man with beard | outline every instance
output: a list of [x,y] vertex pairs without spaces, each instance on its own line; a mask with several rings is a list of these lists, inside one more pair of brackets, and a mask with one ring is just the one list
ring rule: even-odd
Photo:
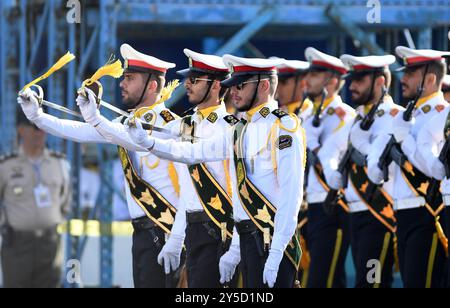
[[[43,112],[39,105],[34,92],[26,91],[25,96],[19,96],[18,101],[28,119],[36,124],[39,128],[56,136],[77,142],[94,143],[106,143],[119,145],[119,155],[123,166],[126,183],[126,193],[128,206],[134,229],[132,255],[133,253],[133,275],[135,288],[154,288],[173,287],[171,278],[166,276],[163,267],[158,264],[157,258],[165,242],[166,235],[170,234],[179,200],[177,192],[179,188],[176,182],[177,173],[173,163],[159,158],[144,151],[144,149],[130,142],[122,116],[112,123],[99,114],[95,93],[86,87],[87,98],[79,94],[77,101],[86,123],[59,119]],[[145,121],[158,126],[162,126],[176,118],[162,103],[157,103],[165,83],[165,75],[167,70],[175,65],[141,53],[135,50],[130,46],[124,43],[121,47],[121,53],[125,61],[124,79],[120,84],[123,102],[128,109],[134,109],[133,115]],[[176,242],[181,248],[184,238],[174,236],[169,238]],[[173,267],[177,268],[180,260],[173,260]]]
[[[392,284],[392,273],[394,261],[394,243],[396,228],[396,221],[394,216],[393,201],[391,197],[393,184],[392,180],[378,188],[370,183],[366,170],[366,156],[370,151],[373,144],[377,144],[380,132],[392,123],[390,114],[393,109],[398,110],[399,106],[395,105],[387,92],[391,83],[391,74],[388,66],[395,62],[395,57],[391,55],[379,56],[356,57],[349,55],[344,55],[340,58],[346,66],[350,68],[348,76],[351,82],[349,89],[351,93],[352,102],[356,105],[357,118],[349,123],[334,138],[323,145],[322,150],[329,154],[327,162],[339,161],[338,152],[331,149],[337,147],[345,150],[347,154],[351,153],[350,160],[346,162],[345,170],[337,170],[336,164],[324,165],[324,171],[330,186],[334,189],[345,189],[345,197],[350,210],[351,236],[351,245],[353,258],[356,269],[356,288],[389,288]],[[372,260],[377,260],[376,275],[369,275],[373,269]]]
[[[304,126],[307,134],[308,160],[308,184],[306,190],[306,197],[308,204],[308,236],[307,241],[311,259],[308,278],[307,287],[314,288],[346,288],[345,261],[349,244],[349,235],[348,207],[344,202],[340,201],[336,208],[335,216],[327,214],[324,209],[324,202],[330,189],[323,173],[323,166],[334,162],[328,161],[331,154],[322,151],[321,146],[335,137],[346,124],[354,118],[354,112],[351,107],[343,103],[339,93],[344,83],[342,76],[347,73],[347,69],[340,59],[323,53],[309,46],[305,51],[305,57],[311,64],[307,78],[307,85],[308,95],[314,102],[314,115],[307,120]],[[334,151],[338,151],[339,156],[343,154],[340,144],[329,148]]]
[[298,213],[302,198],[304,162],[305,157],[302,132],[298,118],[294,115],[289,115],[278,109],[274,97],[277,85],[276,66],[282,62],[276,59],[250,59],[226,55],[222,58],[232,73],[231,77],[222,82],[222,86],[229,87],[235,107],[241,112],[245,112],[244,118],[224,134],[196,143],[176,142],[172,140],[163,140],[147,135],[138,121],[135,126],[130,125],[129,132],[133,141],[157,155],[173,160],[190,164],[231,159],[230,168],[233,187],[233,212],[237,233],[233,237],[232,248],[221,258],[220,265],[221,279],[227,282],[231,280],[238,261],[241,260],[244,287],[250,288],[275,287],[293,287],[301,254],[296,231]]
[[[417,146],[419,153],[423,158],[423,161],[427,163],[422,167],[427,169],[429,174],[433,176],[438,181],[442,181],[440,189],[442,193],[444,203],[446,207],[446,211],[447,235],[450,230],[450,175],[448,172],[450,165],[449,159],[450,155],[448,151],[448,143],[450,139],[450,105],[444,110],[430,120],[431,125],[427,125],[424,129],[420,131],[417,140]],[[442,89],[446,101],[450,103],[450,74],[444,77]],[[447,276],[446,287],[450,288],[450,262],[447,257]],[[443,162],[439,157],[447,157]],[[447,256],[448,254],[448,241],[447,243]],[[450,31],[449,34],[449,40],[450,38]]]
[[[180,185],[186,188],[182,190],[180,205],[175,220],[181,220],[181,224],[188,227],[172,231],[172,237],[177,231],[182,239],[186,233],[185,243],[187,255],[186,264],[189,288],[221,288],[219,268],[219,260],[228,249],[233,232],[233,218],[231,196],[231,181],[229,171],[229,160],[221,161],[196,164],[187,166],[189,172],[180,178]],[[184,83],[189,101],[195,108],[195,113],[172,122],[165,127],[176,133],[180,132],[198,138],[210,138],[216,134],[223,134],[229,128],[238,122],[236,118],[226,112],[225,104],[222,99],[226,93],[226,88],[221,87],[220,82],[228,77],[229,72],[221,57],[197,53],[186,48],[184,52],[189,60],[189,68],[177,73],[186,78]],[[181,246],[173,245],[169,239],[162,251],[158,261],[171,264],[173,259],[177,260],[181,253]],[[237,254],[227,254],[232,264],[239,263]]]
[[305,97],[306,93],[306,79],[305,79],[309,66],[309,62],[294,60],[284,60],[283,63],[277,66],[278,72],[279,83],[277,88],[276,97],[278,101],[280,109],[288,113],[295,113],[303,122],[312,115],[313,105],[311,101]]
[[380,169],[379,159],[383,152],[387,143],[397,142],[398,146],[393,148],[390,152],[395,165],[394,188],[392,196],[394,200],[398,227],[398,245],[400,268],[404,286],[408,288],[440,287],[444,271],[445,253],[443,246],[446,237],[441,233],[439,216],[444,216],[444,207],[441,194],[437,192],[432,196],[428,197],[428,189],[431,188],[430,181],[431,173],[427,169],[416,143],[416,139],[421,131],[425,130],[427,126],[437,125],[431,119],[436,115],[442,113],[448,104],[444,100],[441,90],[443,78],[446,72],[446,66],[443,57],[450,53],[431,50],[416,50],[401,46],[396,48],[397,55],[404,60],[404,75],[401,81],[403,98],[410,101],[407,110],[413,110],[411,121],[406,111],[394,113],[393,124],[385,128],[382,133],[385,137],[384,141],[371,148],[368,159],[369,177],[376,183],[381,183],[383,179],[383,174]]

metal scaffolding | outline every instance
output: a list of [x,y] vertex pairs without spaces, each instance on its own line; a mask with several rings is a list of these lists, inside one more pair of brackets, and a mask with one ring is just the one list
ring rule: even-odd
[[[405,34],[409,33],[418,48],[448,49],[447,33],[450,25],[450,2],[442,0],[382,0],[379,22],[371,22],[368,15],[379,1],[355,0],[272,0],[110,0],[82,1],[82,24],[67,23],[68,1],[58,0],[1,0],[0,5],[0,99],[2,140],[0,144],[0,153],[11,151],[16,142],[15,125],[16,96],[18,89],[53,63],[68,50],[79,56],[64,71],[49,79],[44,83],[47,99],[76,110],[75,94],[87,72],[104,64],[111,54],[116,54],[120,41],[146,38],[149,42],[161,39],[177,40],[192,37],[203,37],[203,52],[219,54],[232,53],[251,56],[261,54],[251,43],[252,39],[275,41],[280,39],[311,40],[321,41],[326,47],[325,51],[336,55],[345,52],[381,54],[387,52],[392,53],[396,45],[412,43]],[[92,217],[107,223],[112,221],[111,196],[116,189],[110,182],[111,165],[115,149],[110,146],[98,146],[102,185],[98,208],[99,216],[93,211]],[[82,159],[79,145],[56,138],[49,138],[50,147],[67,153],[72,165],[74,183],[77,188]],[[112,287],[112,239],[109,234],[101,237],[101,287]],[[78,260],[81,256],[87,239],[68,236],[66,258]],[[108,101],[116,101],[114,80],[104,80],[104,98]],[[78,189],[75,189],[75,204],[71,219],[80,217]],[[174,106],[184,94],[179,89],[167,106]],[[298,59],[303,58],[303,50],[299,49]],[[60,117],[68,117],[60,113],[54,113]]]

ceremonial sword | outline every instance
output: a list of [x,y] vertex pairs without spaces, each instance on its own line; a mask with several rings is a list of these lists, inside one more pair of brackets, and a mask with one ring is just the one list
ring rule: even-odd
[[[78,112],[74,111],[70,109],[49,101],[43,99],[43,89],[37,85],[33,85],[38,91],[38,103],[40,104],[76,117],[84,120],[83,116]],[[145,130],[149,130],[158,132],[178,138],[181,137],[185,139],[193,140],[198,141],[196,140],[202,139],[200,137],[182,134],[183,133],[176,134],[168,129],[163,128],[147,123],[142,122],[140,119],[142,126]],[[131,114],[113,105],[102,100],[98,100],[98,104],[120,115],[128,118]]]

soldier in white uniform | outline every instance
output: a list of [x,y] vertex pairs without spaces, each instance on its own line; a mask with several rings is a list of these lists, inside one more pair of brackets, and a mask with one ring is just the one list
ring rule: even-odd
[[140,123],[136,123],[136,127],[130,127],[130,137],[138,144],[159,156],[190,164],[231,159],[230,170],[233,186],[233,212],[238,234],[234,234],[231,248],[221,259],[220,266],[222,279],[229,282],[240,259],[245,287],[258,288],[266,286],[273,287],[293,287],[301,252],[296,234],[297,218],[302,198],[304,147],[304,139],[298,118],[294,115],[289,115],[278,109],[274,97],[277,85],[276,66],[281,62],[274,60],[241,58],[225,54],[224,61],[232,72],[232,77],[222,82],[223,86],[230,87],[234,103],[239,112],[245,112],[244,118],[226,133],[204,141],[192,144],[159,139],[148,136],[141,128]]
[[[186,264],[189,288],[221,288],[219,266],[219,260],[228,249],[233,232],[234,223],[233,218],[231,196],[231,182],[229,170],[229,160],[215,162],[203,163],[186,166],[186,171],[180,178],[181,191],[180,204],[175,220],[181,220],[181,224],[175,223],[183,228],[172,229],[172,237],[176,235],[183,239],[186,234]],[[194,114],[173,121],[165,127],[172,130],[174,134],[182,133],[197,138],[206,139],[218,134],[222,134],[239,121],[227,112],[222,99],[226,92],[226,88],[221,87],[220,82],[228,77],[229,72],[221,57],[201,54],[185,48],[184,52],[189,60],[189,68],[177,73],[186,78],[184,83],[190,103],[196,106]],[[180,247],[172,244],[170,238],[163,249],[160,257],[166,262],[171,262],[175,253],[178,259],[181,252]]]
[[296,60],[284,60],[283,63],[277,66],[279,84],[278,84],[276,97],[278,101],[280,109],[288,113],[295,113],[303,122],[312,115],[313,107],[313,103],[305,97],[306,91],[306,77],[309,67],[309,62]]
[[[436,182],[435,184],[437,189],[440,187],[442,194],[444,203],[446,207],[445,211],[446,217],[446,234],[448,235],[450,228],[450,178],[448,161],[450,154],[448,150],[449,148],[450,124],[450,108],[448,105],[443,111],[433,117],[430,121],[431,125],[426,125],[419,133],[417,139],[417,148],[421,156],[422,155],[424,164],[420,165],[421,169],[427,170],[427,174],[430,174]],[[447,267],[448,274],[447,281],[447,287],[450,287],[450,271]],[[445,158],[443,162],[439,157]],[[448,249],[448,241],[447,243],[447,251]]]
[[[323,166],[333,162],[329,160],[331,156],[320,149],[329,139],[333,141],[335,137],[354,117],[354,110],[342,101],[339,92],[344,84],[343,75],[347,73],[347,69],[340,59],[323,53],[309,46],[304,53],[311,65],[307,77],[307,84],[308,96],[314,101],[314,115],[307,120],[304,125],[307,135],[308,157],[308,182],[306,190],[306,199],[308,203],[307,215],[308,219],[308,235],[307,239],[311,260],[308,278],[307,287],[316,288],[346,288],[345,260],[347,255],[350,239],[349,226],[348,207],[343,200],[339,201],[333,215],[328,214],[324,209],[324,202],[330,189],[323,173]],[[331,149],[341,155],[346,150],[340,145],[334,145]],[[319,158],[318,153],[324,153]]]
[[[56,136],[78,142],[91,143],[106,143],[119,145],[119,155],[123,166],[126,182],[126,195],[134,229],[133,240],[133,273],[135,288],[172,286],[165,274],[164,269],[157,262],[157,258],[173,225],[175,215],[179,200],[178,193],[177,173],[173,163],[166,160],[162,160],[130,142],[126,129],[123,123],[125,119],[121,117],[112,122],[101,116],[96,104],[96,96],[90,89],[86,89],[89,98],[80,95],[76,100],[87,123],[74,121],[62,120],[44,113],[38,104],[35,93],[27,90],[26,97],[19,96],[18,101],[27,117],[43,130]],[[128,108],[135,109],[133,115],[153,125],[162,126],[174,120],[176,116],[166,109],[163,103],[157,103],[165,83],[165,74],[167,69],[175,67],[175,65],[138,52],[127,44],[121,46],[121,53],[125,61],[125,69],[124,78],[120,85],[124,102]],[[184,238],[176,238],[178,245],[182,246]],[[173,268],[178,268],[180,260],[174,260]]]
[[382,133],[384,137],[376,146],[372,147],[368,157],[368,164],[369,176],[374,183],[381,183],[384,177],[381,168],[389,164],[389,159],[394,160],[395,168],[393,197],[398,227],[398,244],[400,268],[404,285],[409,288],[440,287],[444,271],[445,251],[439,240],[444,240],[444,236],[436,226],[439,222],[439,216],[443,216],[444,207],[441,195],[437,193],[430,198],[427,193],[431,187],[430,180],[432,174],[428,172],[423,161],[416,143],[416,139],[419,133],[431,125],[436,125],[430,120],[437,114],[442,113],[447,106],[441,91],[442,81],[446,71],[446,67],[443,58],[448,53],[432,50],[416,50],[401,46],[396,48],[397,55],[403,59],[405,64],[402,85],[403,98],[410,101],[406,110],[399,112],[393,112],[392,126],[386,126]]
[[[329,139],[322,147],[321,154],[330,165],[324,165],[324,172],[331,187],[336,190],[345,189],[345,198],[350,209],[351,235],[351,245],[354,263],[356,268],[356,280],[355,287],[360,288],[390,288],[393,280],[392,274],[394,261],[394,244],[396,228],[396,221],[393,209],[393,201],[391,197],[393,185],[392,179],[381,187],[377,187],[369,180],[366,170],[366,156],[370,151],[372,146],[380,136],[380,132],[392,123],[390,114],[393,109],[399,110],[400,106],[394,104],[391,97],[387,93],[391,83],[391,74],[388,66],[396,61],[393,55],[358,57],[347,55],[339,57],[350,70],[348,76],[351,83],[349,89],[352,95],[352,102],[356,107],[357,116],[354,121],[350,121],[333,139]],[[371,260],[379,260],[380,277],[370,277],[369,272],[374,269],[368,265]],[[332,148],[346,149],[343,157],[338,157],[339,152]],[[333,162],[340,161],[338,166]]]

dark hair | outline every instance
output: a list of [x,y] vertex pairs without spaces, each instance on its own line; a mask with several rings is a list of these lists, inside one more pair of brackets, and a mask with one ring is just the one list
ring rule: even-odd
[[442,83],[443,79],[447,72],[447,68],[445,62],[443,61],[434,61],[430,63],[428,69],[428,73],[434,74],[436,77],[436,85],[440,85]]
[[332,74],[330,79],[332,78],[336,78],[338,81],[335,88],[336,92],[340,92],[344,86],[345,84],[345,79],[342,78],[342,74],[340,74],[336,72],[332,71]]
[[278,85],[278,76],[273,74],[271,75],[261,75],[261,79],[269,79],[269,80],[270,87],[269,92],[272,97],[275,93]]
[[156,90],[157,93],[161,93],[162,90],[164,86],[165,80],[164,75],[160,75],[152,74],[151,77],[150,81],[156,81],[157,85],[157,89]]
[[391,85],[392,81],[392,75],[389,69],[387,68],[386,68],[382,71],[375,72],[374,78],[376,79],[379,77],[383,76],[385,79],[385,85],[387,89],[389,89]]

